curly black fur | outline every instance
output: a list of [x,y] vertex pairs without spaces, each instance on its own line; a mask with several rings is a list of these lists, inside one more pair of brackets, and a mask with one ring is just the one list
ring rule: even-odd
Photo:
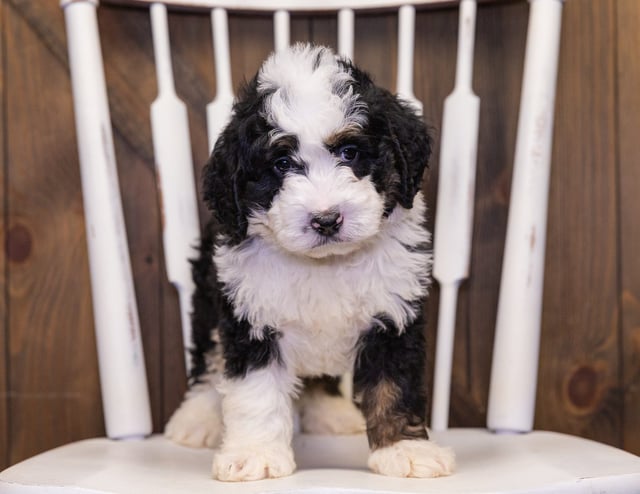
[[367,431],[370,445],[373,449],[386,446],[402,439],[428,438],[426,430],[426,407],[427,401],[423,372],[425,365],[425,341],[423,333],[423,320],[421,316],[401,333],[393,322],[384,315],[380,315],[376,324],[360,338],[354,376],[354,388],[367,422]]

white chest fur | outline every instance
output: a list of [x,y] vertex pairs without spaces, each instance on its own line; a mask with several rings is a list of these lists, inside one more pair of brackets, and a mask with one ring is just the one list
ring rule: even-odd
[[219,246],[214,257],[219,280],[224,283],[226,294],[233,303],[236,317],[248,319],[255,337],[260,338],[264,327],[269,326],[278,330],[282,335],[280,342],[282,356],[286,365],[292,367],[298,375],[339,374],[352,368],[355,344],[362,332],[370,328],[376,315],[383,314],[393,320],[397,327],[402,328],[417,315],[410,302],[421,298],[427,293],[431,256],[422,249],[408,248],[429,242],[429,234],[423,226],[424,206],[420,193],[410,211],[398,207],[383,224],[380,232],[364,246],[352,254],[321,259],[313,259],[289,254],[263,238],[254,238],[234,247]]

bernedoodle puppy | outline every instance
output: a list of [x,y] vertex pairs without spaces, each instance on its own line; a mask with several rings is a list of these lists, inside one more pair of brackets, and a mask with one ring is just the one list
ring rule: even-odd
[[[193,363],[191,388],[166,427],[166,435],[181,444],[216,447],[212,472],[219,480],[236,481],[286,476],[296,469],[291,444],[294,427],[294,408],[298,408],[302,431],[341,434],[366,431],[371,451],[368,463],[373,471],[392,476],[432,477],[450,474],[454,463],[452,452],[429,441],[425,421],[423,305],[429,283],[431,258],[421,181],[432,147],[424,122],[408,104],[375,85],[367,74],[325,47],[300,44],[271,56],[239,94],[230,122],[220,136],[204,171],[204,198],[216,221],[202,239],[199,259],[194,261]],[[353,371],[356,406],[337,392],[337,376]]]

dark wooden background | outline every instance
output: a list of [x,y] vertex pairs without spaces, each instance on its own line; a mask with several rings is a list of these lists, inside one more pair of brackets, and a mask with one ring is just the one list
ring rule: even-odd
[[[564,11],[551,184],[542,339],[536,427],[590,437],[640,454],[640,56],[640,3],[636,0],[567,0]],[[0,142],[2,197],[0,208],[0,468],[69,441],[103,434],[81,193],[63,21],[57,0],[0,0],[0,79],[2,127]],[[456,341],[451,420],[455,426],[484,426],[489,370],[507,214],[528,7],[526,1],[479,7],[474,86],[482,101],[472,272],[461,293]],[[149,19],[146,12],[102,5],[99,16],[123,197],[144,340],[155,428],[159,432],[184,391],[176,294],[165,279],[148,110],[156,92]],[[209,17],[173,12],[169,17],[178,92],[188,105],[197,172],[207,155],[204,107],[216,94]],[[416,51],[416,93],[425,103],[425,117],[437,127],[441,121],[442,101],[453,85],[457,21],[455,9],[418,12]],[[381,83],[393,89],[397,25],[394,16],[377,14],[356,18],[355,59]],[[257,16],[232,16],[231,31],[235,83],[251,76],[272,46],[271,20]],[[293,39],[335,44],[336,22],[331,18],[293,17]],[[438,292],[435,288],[429,306],[428,336],[432,357]],[[438,157],[436,153],[425,187],[434,206]]]

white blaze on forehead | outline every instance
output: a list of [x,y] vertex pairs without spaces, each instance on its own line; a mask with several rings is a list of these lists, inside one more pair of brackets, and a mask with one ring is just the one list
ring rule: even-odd
[[297,45],[287,50],[274,54],[263,64],[258,77],[258,89],[263,92],[273,92],[265,101],[265,117],[270,124],[282,131],[296,135],[302,140],[321,142],[331,135],[346,128],[361,128],[366,122],[366,104],[361,101],[350,85],[353,80],[352,76],[338,63],[338,59],[329,49],[304,45]]

